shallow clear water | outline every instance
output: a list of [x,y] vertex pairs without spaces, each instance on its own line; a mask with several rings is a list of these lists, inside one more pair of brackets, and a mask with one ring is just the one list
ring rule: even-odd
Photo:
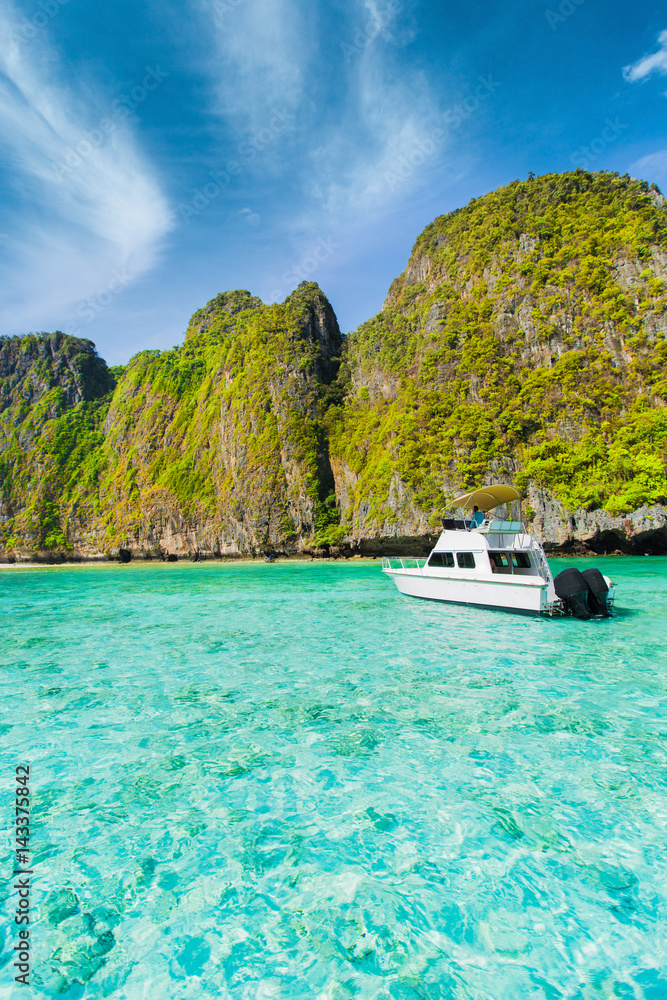
[[[361,1000],[368,998],[485,1000],[667,998],[667,855],[667,696],[667,559],[588,559],[618,582],[617,615],[607,621],[545,620],[417,601],[398,595],[377,564],[175,565],[4,570],[0,573],[2,786],[8,813],[15,763],[30,762],[34,785],[33,834],[37,872],[33,970],[34,995],[73,997]],[[19,996],[10,972],[16,899],[4,897],[0,996]],[[4,836],[4,871],[11,871],[13,842]]]

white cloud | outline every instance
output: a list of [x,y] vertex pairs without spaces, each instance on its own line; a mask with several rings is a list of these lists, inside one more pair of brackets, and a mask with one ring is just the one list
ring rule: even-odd
[[290,110],[298,106],[303,98],[307,66],[313,50],[313,17],[309,7],[289,0],[197,0],[201,12],[210,19],[214,31],[215,57],[208,68],[217,79],[217,110],[227,116],[241,118],[241,126],[251,130],[263,127],[273,108],[286,106]]
[[[77,302],[106,288],[116,268],[134,280],[155,264],[163,238],[172,225],[171,211],[149,164],[142,156],[119,107],[95,97],[91,85],[78,83],[85,101],[66,82],[44,32],[30,42],[22,41],[13,12],[6,4],[0,12],[0,28],[7,41],[0,55],[0,134],[9,168],[5,182],[12,193],[5,201],[5,213],[1,227],[8,237],[2,243],[3,286],[11,290],[0,313],[0,332],[53,326],[56,317],[65,317]],[[99,127],[105,117],[112,125],[106,132]]]
[[[411,158],[419,162],[425,144],[435,165],[438,151],[430,140],[438,123],[438,111],[422,73],[395,72],[391,42],[412,37],[412,31],[402,24],[406,6],[399,0],[348,0],[345,28],[336,42],[322,31],[312,4],[290,0],[195,0],[200,11],[216,25],[217,55],[208,65],[217,83],[218,110],[238,132],[262,128],[272,107],[286,108],[295,116],[288,151],[278,142],[253,165],[268,174],[275,170],[276,162],[298,176],[305,197],[303,208],[291,216],[289,227],[308,241],[315,230],[348,223],[351,218],[385,206],[397,192],[387,185],[387,176]],[[313,82],[326,80],[327,91],[314,92]],[[416,171],[407,188],[418,179]]]
[[[205,65],[213,84],[213,107],[228,131],[224,155],[229,155],[244,132],[265,127],[273,107],[289,111],[292,127],[252,160],[253,184],[271,196],[271,210],[261,216],[287,252],[281,264],[277,258],[267,277],[267,290],[289,291],[279,274],[330,237],[340,247],[327,258],[327,267],[334,267],[358,245],[358,235],[391,216],[428,182],[446,154],[448,139],[441,102],[444,94],[433,94],[426,73],[409,65],[405,47],[413,38],[412,0],[341,0],[336,4],[337,24],[334,33],[320,6],[306,0],[191,0],[198,15],[214,27],[216,44]],[[235,190],[243,191],[248,179],[239,176]]]
[[655,73],[662,75],[667,75],[667,29],[659,35],[658,40],[660,47],[657,52],[643,57],[636,62],[624,68],[623,72],[626,80],[633,82],[639,80],[645,79]]
[[306,173],[303,185],[310,196],[302,211],[293,217],[292,226],[295,247],[299,249],[315,236],[336,232],[351,232],[376,225],[382,217],[390,215],[428,181],[445,154],[448,138],[442,110],[424,73],[406,66],[402,52],[399,72],[396,48],[412,37],[412,30],[402,22],[406,9],[396,1],[389,7],[386,0],[365,0],[352,5],[347,38],[341,45],[351,45],[354,51],[344,50],[349,58],[336,60],[346,68],[338,86],[347,95],[338,120],[328,123],[326,129],[305,153]]
[[337,218],[349,221],[349,215],[364,215],[387,207],[389,202],[402,198],[423,177],[421,168],[436,164],[443,148],[442,116],[430,95],[426,81],[419,73],[410,78],[407,74],[398,83],[377,51],[368,49],[359,59],[356,83],[350,90],[353,97],[347,118],[313,154],[314,173],[319,179],[321,205],[332,223]]

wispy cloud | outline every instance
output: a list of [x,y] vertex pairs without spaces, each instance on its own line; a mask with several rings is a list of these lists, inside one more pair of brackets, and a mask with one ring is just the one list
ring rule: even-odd
[[[75,90],[76,83],[67,84],[56,54],[43,36],[26,45],[17,40],[7,42],[0,55],[0,135],[7,168],[5,182],[12,190],[11,211],[4,215],[1,228],[9,235],[2,245],[3,285],[11,291],[0,312],[1,331],[52,325],[56,317],[64,317],[73,305],[106,286],[114,268],[124,267],[134,279],[155,264],[163,238],[173,223],[170,208],[148,161],[141,155],[129,125],[117,117],[110,131],[100,129],[100,123],[110,118],[112,101],[95,94],[89,82]],[[6,3],[0,9],[0,30],[5,38],[17,38],[17,15]]]
[[[414,37],[406,5],[368,2],[351,3],[347,40],[358,49],[354,57],[339,64],[339,89],[346,94],[338,115],[327,122],[327,127],[305,153],[303,187],[308,196],[289,221],[294,249],[297,255],[317,236],[336,234],[342,245],[339,258],[354,252],[355,233],[378,225],[382,218],[390,217],[426,183],[447,153],[449,131],[444,122],[442,105],[443,93],[435,94],[424,71],[409,66],[403,47]],[[401,183],[392,183],[395,177],[401,175]]]
[[[312,190],[330,226],[335,220],[349,222],[351,217],[365,217],[389,208],[387,178],[420,147],[428,143],[435,128],[441,121],[441,115],[423,76],[417,73],[399,83],[394,79],[391,69],[377,49],[370,49],[360,58],[351,92],[354,96],[345,119],[311,155],[312,175],[318,179]],[[415,176],[413,183],[419,183],[419,176]],[[394,197],[403,198],[404,191]]]
[[658,184],[663,192],[667,192],[667,148],[645,156],[631,164],[629,170],[632,176],[653,182]]
[[633,82],[645,79],[655,73],[662,75],[667,75],[667,30],[661,32],[657,39],[661,47],[654,53],[644,56],[636,62],[624,68],[623,72],[626,80]]
[[267,114],[275,105],[284,105],[291,110],[303,100],[307,66],[314,50],[314,17],[308,5],[295,3],[291,0],[242,0],[232,7],[219,0],[195,0],[200,12],[209,20],[215,43],[214,55],[208,69],[217,79],[215,87],[218,112],[238,120],[237,125],[253,130],[262,127]]
[[[231,127],[241,131],[261,127],[269,109],[284,106],[294,117],[294,129],[287,148],[281,147],[255,166],[269,173],[283,168],[286,182],[301,193],[296,211],[291,204],[289,220],[280,224],[294,235],[295,249],[334,227],[350,226],[363,217],[367,224],[375,211],[387,211],[389,201],[405,198],[407,191],[387,192],[386,175],[429,138],[438,123],[439,110],[423,72],[406,70],[404,60],[398,73],[394,53],[414,36],[407,14],[408,0],[348,0],[340,5],[336,39],[320,21],[316,5],[292,0],[242,0],[233,10],[220,6],[220,0],[192,0],[215,27],[218,51],[209,66],[214,78],[217,109]],[[416,175],[408,188],[421,180]]]

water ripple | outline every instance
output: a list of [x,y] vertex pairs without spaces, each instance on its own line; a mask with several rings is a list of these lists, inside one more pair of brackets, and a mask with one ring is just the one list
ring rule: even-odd
[[[620,583],[618,615],[604,622],[547,621],[402,599],[374,564],[174,565],[5,571],[0,577],[2,649],[0,737],[5,775],[25,759],[34,775],[33,833],[38,871],[33,979],[35,995],[122,1000],[147,997],[317,1000],[582,998],[638,997],[661,1000],[667,996],[666,916],[667,608],[664,558],[593,561]],[[3,941],[5,966],[13,943],[10,929]],[[8,928],[14,911],[11,897],[3,903]]]

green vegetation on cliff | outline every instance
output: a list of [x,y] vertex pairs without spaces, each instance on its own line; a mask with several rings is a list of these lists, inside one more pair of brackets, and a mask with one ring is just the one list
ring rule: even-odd
[[[170,351],[143,351],[118,373],[116,389],[92,401],[92,388],[64,404],[61,356],[71,340],[55,334],[58,351],[22,364],[19,360],[32,349],[30,338],[4,342],[3,385],[13,383],[12,404],[0,417],[3,441],[3,502],[6,546],[22,538],[37,548],[72,545],[80,535],[83,521],[105,547],[143,540],[158,551],[168,523],[176,534],[208,527],[214,549],[222,551],[231,538],[240,550],[262,550],[291,538],[330,533],[339,520],[322,419],[339,369],[342,338],[332,309],[316,285],[304,284],[282,305],[266,306],[247,292],[225,293],[193,316],[183,345]],[[18,413],[27,386],[37,385],[32,404]],[[94,382],[92,371],[86,375],[98,394],[113,385],[113,379]],[[86,341],[90,363],[103,364]]]
[[379,525],[396,517],[396,506],[388,503],[392,478],[397,477],[411,489],[415,503],[426,512],[442,506],[443,488],[465,487],[503,470],[521,486],[531,482],[551,489],[567,508],[603,506],[613,513],[667,500],[666,456],[667,328],[665,285],[667,278],[667,210],[658,191],[630,178],[578,171],[509,185],[429,224],[416,243],[407,271],[394,282],[382,312],[348,338],[348,361],[354,374],[355,389],[334,430],[331,457],[350,468],[356,480],[347,517],[351,521],[366,509],[365,523]]
[[342,340],[333,312],[316,285],[303,285],[282,305],[266,306],[245,291],[222,294],[193,316],[183,346],[164,352],[143,352],[131,360],[114,396],[107,422],[107,444],[117,457],[106,498],[107,506],[115,511],[111,520],[112,534],[129,534],[152,507],[176,505],[191,521],[224,524],[232,533],[250,535],[254,548],[270,547],[285,538],[313,534],[319,507],[334,490],[321,425],[327,384],[337,375]]
[[37,549],[67,546],[68,524],[77,529],[82,523],[80,514],[94,512],[92,502],[105,466],[103,425],[114,385],[113,377],[103,360],[98,357],[91,342],[57,333],[52,335],[0,338],[0,492],[2,503],[4,547],[10,548],[22,541]]
[[429,224],[417,241],[405,273],[393,283],[382,311],[343,341],[333,310],[315,283],[303,283],[283,304],[267,306],[244,290],[222,293],[193,315],[183,345],[170,351],[145,351],[111,372],[89,342],[59,334],[0,339],[0,484],[2,547],[107,549],[121,545],[156,551],[258,552],[303,544],[336,544],[348,532],[360,537],[389,532],[408,534],[436,526],[446,493],[490,478],[541,487],[569,509],[603,507],[613,514],[667,501],[667,298],[667,209],[658,190],[624,176],[579,171],[511,184]]

